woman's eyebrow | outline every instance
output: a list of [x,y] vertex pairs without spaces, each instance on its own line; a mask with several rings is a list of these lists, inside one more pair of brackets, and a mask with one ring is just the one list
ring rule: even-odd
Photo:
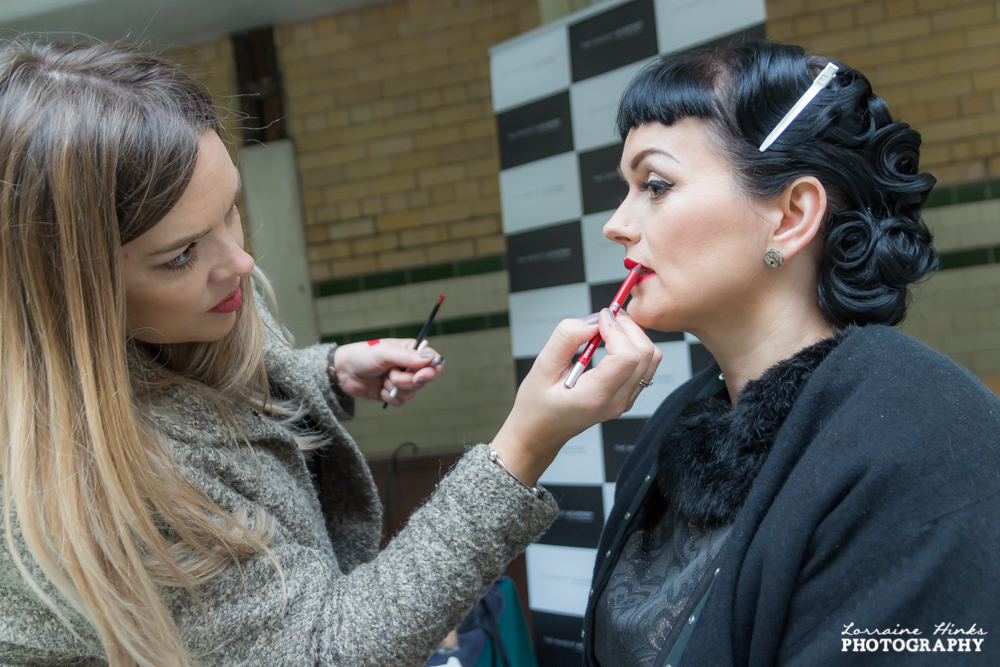
[[672,160],[678,164],[681,164],[680,161],[667,151],[655,148],[648,148],[638,153],[633,159],[630,166],[631,170],[635,170],[641,162],[645,158],[652,154],[662,155]]

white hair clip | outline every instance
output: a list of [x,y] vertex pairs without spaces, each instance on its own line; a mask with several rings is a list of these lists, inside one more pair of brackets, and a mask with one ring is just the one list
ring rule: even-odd
[[826,88],[840,68],[832,63],[828,63],[808,89],[782,119],[760,146],[759,151],[763,152],[774,143],[783,132],[822,89]]

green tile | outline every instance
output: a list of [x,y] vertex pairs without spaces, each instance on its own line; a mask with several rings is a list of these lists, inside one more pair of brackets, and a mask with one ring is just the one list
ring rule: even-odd
[[987,190],[986,195],[988,199],[995,199],[1000,198],[1000,179],[996,179],[994,180],[988,181],[985,183]]
[[488,323],[487,316],[476,316],[446,320],[441,323],[442,330],[442,334],[446,335],[483,330],[488,327]]
[[325,344],[328,343],[335,343],[338,345],[343,345],[347,343],[347,334],[332,334],[320,337],[320,342]]
[[509,312],[504,312],[502,313],[496,313],[488,316],[488,328],[492,329],[495,328],[505,328],[509,327]]
[[416,338],[422,328],[423,324],[412,324],[408,325],[402,325],[394,327],[393,337],[400,338]]
[[369,290],[387,288],[406,284],[406,272],[402,270],[387,272],[362,276],[363,290]]
[[967,203],[981,201],[986,199],[987,191],[986,184],[982,182],[977,183],[969,183],[955,186],[956,203]]
[[416,283],[450,278],[455,276],[455,270],[453,264],[449,263],[432,266],[417,268],[409,270],[409,282]]
[[456,262],[457,275],[462,276],[476,275],[485,273],[496,272],[504,270],[506,266],[505,256],[501,255],[463,260]]
[[924,208],[931,208],[951,205],[953,202],[951,188],[949,187],[935,187],[929,194],[925,203]]
[[315,283],[313,287],[314,297],[318,298],[323,297],[347,293],[356,292],[361,290],[361,284],[359,276],[341,279],[331,280]]
[[978,248],[974,249],[943,253],[939,254],[940,270],[949,270],[987,264],[990,262],[990,256],[989,248]]

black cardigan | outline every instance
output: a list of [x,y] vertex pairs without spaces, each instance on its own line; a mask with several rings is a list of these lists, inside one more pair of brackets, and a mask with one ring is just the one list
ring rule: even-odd
[[[787,665],[815,667],[838,665],[1000,665],[1000,400],[973,376],[943,355],[887,326],[866,326],[852,330],[811,375],[783,424],[717,559],[684,612],[687,619],[666,641],[657,663],[703,667]],[[593,643],[593,610],[655,475],[658,443],[688,403],[721,388],[715,363],[672,393],[649,421],[619,475],[615,502],[601,539],[584,626],[584,665],[595,666]],[[968,652],[957,652],[967,644],[948,640],[970,639]],[[919,651],[923,648],[952,648],[950,652]],[[953,634],[959,629],[989,634]],[[855,634],[880,630],[897,634]],[[949,622],[944,635],[934,629]]]

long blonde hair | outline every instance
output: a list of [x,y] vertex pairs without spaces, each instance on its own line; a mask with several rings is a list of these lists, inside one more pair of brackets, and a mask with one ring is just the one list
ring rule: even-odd
[[[6,545],[26,581],[71,630],[63,602],[79,613],[97,630],[110,665],[190,665],[193,661],[161,596],[162,587],[185,587],[194,597],[195,587],[239,558],[267,550],[272,529],[266,515],[227,514],[181,475],[149,416],[148,395],[164,383],[161,376],[153,383],[140,371],[154,354],[169,367],[168,381],[193,384],[220,402],[267,402],[267,379],[261,351],[263,332],[249,276],[242,281],[245,299],[232,332],[219,342],[149,348],[128,340],[120,248],[155,225],[176,203],[193,173],[201,134],[221,127],[219,117],[206,90],[176,66],[150,53],[128,46],[13,43],[0,47],[0,366],[0,472]],[[52,600],[31,577],[17,546],[15,526],[33,558],[64,600]]]

